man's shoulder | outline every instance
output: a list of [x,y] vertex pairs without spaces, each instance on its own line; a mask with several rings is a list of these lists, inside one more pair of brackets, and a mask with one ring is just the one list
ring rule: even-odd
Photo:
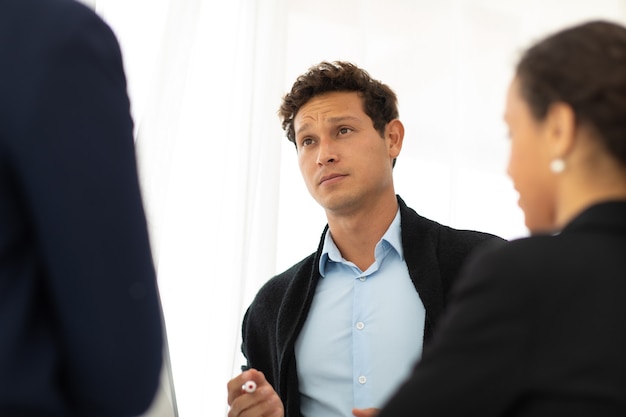
[[477,230],[457,229],[447,226],[441,225],[440,233],[441,243],[444,244],[456,244],[468,247],[472,247],[486,243],[497,245],[506,242],[506,240],[494,234]]
[[73,26],[77,25],[92,24],[96,22],[105,23],[96,12],[85,4],[75,0],[3,0],[0,6],[2,21],[7,24],[6,29],[19,30],[27,36],[15,37],[19,40],[40,38],[44,41],[56,36],[58,31],[62,33],[74,30]]
[[63,67],[75,64],[75,60],[62,59],[69,52],[74,51],[74,57],[81,59],[91,59],[94,53],[104,54],[108,57],[112,49],[117,55],[118,43],[112,30],[96,12],[84,4],[73,0],[3,0],[0,4],[0,39],[11,39],[11,42],[0,42],[0,50],[4,58],[10,61],[14,64],[0,69],[4,79],[0,81],[2,89],[7,88],[9,93],[4,96],[20,95],[20,102],[25,101],[24,97],[30,97],[29,90],[35,90],[45,80],[53,65]]
[[281,297],[294,280],[308,279],[312,272],[316,256],[316,253],[312,253],[287,269],[269,279],[260,289],[258,296],[265,297]]
[[303,269],[307,269],[310,273],[310,269],[313,264],[316,255],[316,251],[312,253],[293,265],[284,271],[276,275],[273,279],[289,279],[298,274],[302,272]]
[[419,214],[413,209],[404,204],[402,209],[403,221],[403,232],[409,240],[415,239],[426,238],[434,242],[437,247],[453,252],[463,252],[472,250],[478,246],[483,246],[484,244],[497,245],[506,242],[504,239],[494,234],[482,231],[465,229],[454,228],[425,217]]
[[444,237],[452,239],[457,239],[475,241],[479,242],[485,240],[493,239],[500,240],[505,240],[500,237],[491,233],[478,230],[460,229],[449,226],[423,216],[419,214],[412,208],[406,205],[403,201],[401,207],[401,213],[404,218],[403,224],[406,224],[409,228],[418,230],[422,233],[436,233]]

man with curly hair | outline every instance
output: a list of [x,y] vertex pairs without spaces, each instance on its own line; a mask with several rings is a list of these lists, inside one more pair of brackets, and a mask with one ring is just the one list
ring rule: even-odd
[[[243,352],[248,361],[244,372],[228,382],[230,416],[311,416],[340,417],[373,415],[409,373],[414,362],[420,357],[424,341],[428,341],[446,304],[447,293],[467,255],[480,245],[501,239],[486,233],[456,230],[422,217],[407,206],[394,190],[393,168],[402,148],[404,128],[399,118],[396,95],[388,86],[372,78],[366,71],[348,62],[321,62],[299,77],[283,100],[279,113],[288,139],[295,144],[301,173],[310,194],[324,208],[328,223],[322,234],[317,251],[266,283],[249,308],[243,322]],[[256,381],[258,388],[254,393],[242,393],[242,384],[248,380]]]

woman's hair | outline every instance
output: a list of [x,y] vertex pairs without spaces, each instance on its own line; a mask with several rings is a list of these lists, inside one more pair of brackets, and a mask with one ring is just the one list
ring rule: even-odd
[[282,126],[286,133],[287,138],[295,144],[294,118],[301,107],[311,99],[323,93],[339,91],[348,92],[357,92],[362,99],[364,112],[372,119],[374,128],[384,137],[385,127],[390,120],[398,119],[397,98],[394,92],[386,85],[374,79],[364,70],[351,63],[339,61],[329,62],[324,61],[308,69],[306,73],[298,77],[289,93],[285,95],[279,110]]
[[532,113],[538,120],[544,119],[550,106],[557,102],[567,103],[574,111],[577,125],[591,129],[609,152],[621,163],[626,165],[626,28],[617,24],[604,21],[593,21],[560,31],[535,44],[524,53],[516,69],[517,76],[520,82],[522,96],[529,106]]

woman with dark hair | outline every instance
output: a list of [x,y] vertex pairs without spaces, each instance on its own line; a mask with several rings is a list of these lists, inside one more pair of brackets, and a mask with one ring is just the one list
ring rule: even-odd
[[626,416],[626,28],[613,23],[598,21],[572,27],[550,36],[527,50],[520,60],[508,92],[505,115],[512,141],[508,172],[516,188],[531,236],[477,254],[466,266],[453,291],[452,300],[438,329],[412,374],[381,411],[378,417],[429,416]]

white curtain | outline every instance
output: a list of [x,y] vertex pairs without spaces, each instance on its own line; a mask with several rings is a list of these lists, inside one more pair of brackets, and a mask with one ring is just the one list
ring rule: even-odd
[[243,360],[239,351],[241,317],[257,290],[267,279],[314,251],[325,222],[324,213],[308,195],[299,175],[294,147],[285,139],[276,114],[281,98],[298,75],[320,60],[350,59],[393,88],[399,96],[401,117],[406,127],[405,146],[394,173],[398,193],[421,214],[454,227],[480,229],[512,239],[526,234],[516,197],[505,174],[508,143],[502,117],[505,90],[518,52],[535,38],[574,22],[601,17],[626,22],[625,0],[568,1],[564,0],[401,0],[86,0],[115,30],[122,47],[136,126],[136,142],[143,188],[167,331],[171,369],[165,368],[162,389],[149,416],[213,417],[226,415],[226,382],[237,372]]
[[278,28],[285,23],[280,12],[284,7],[279,0],[210,2],[197,0],[143,2],[128,0],[119,3],[97,1],[96,10],[114,27],[122,43],[137,132],[136,145],[165,319],[178,412],[182,416],[216,416],[226,414],[226,384],[242,363],[239,348],[240,321],[245,307],[262,282],[275,273],[275,253],[258,249],[276,247],[277,213],[281,143],[282,134],[276,118],[276,110],[282,91],[283,35]]

